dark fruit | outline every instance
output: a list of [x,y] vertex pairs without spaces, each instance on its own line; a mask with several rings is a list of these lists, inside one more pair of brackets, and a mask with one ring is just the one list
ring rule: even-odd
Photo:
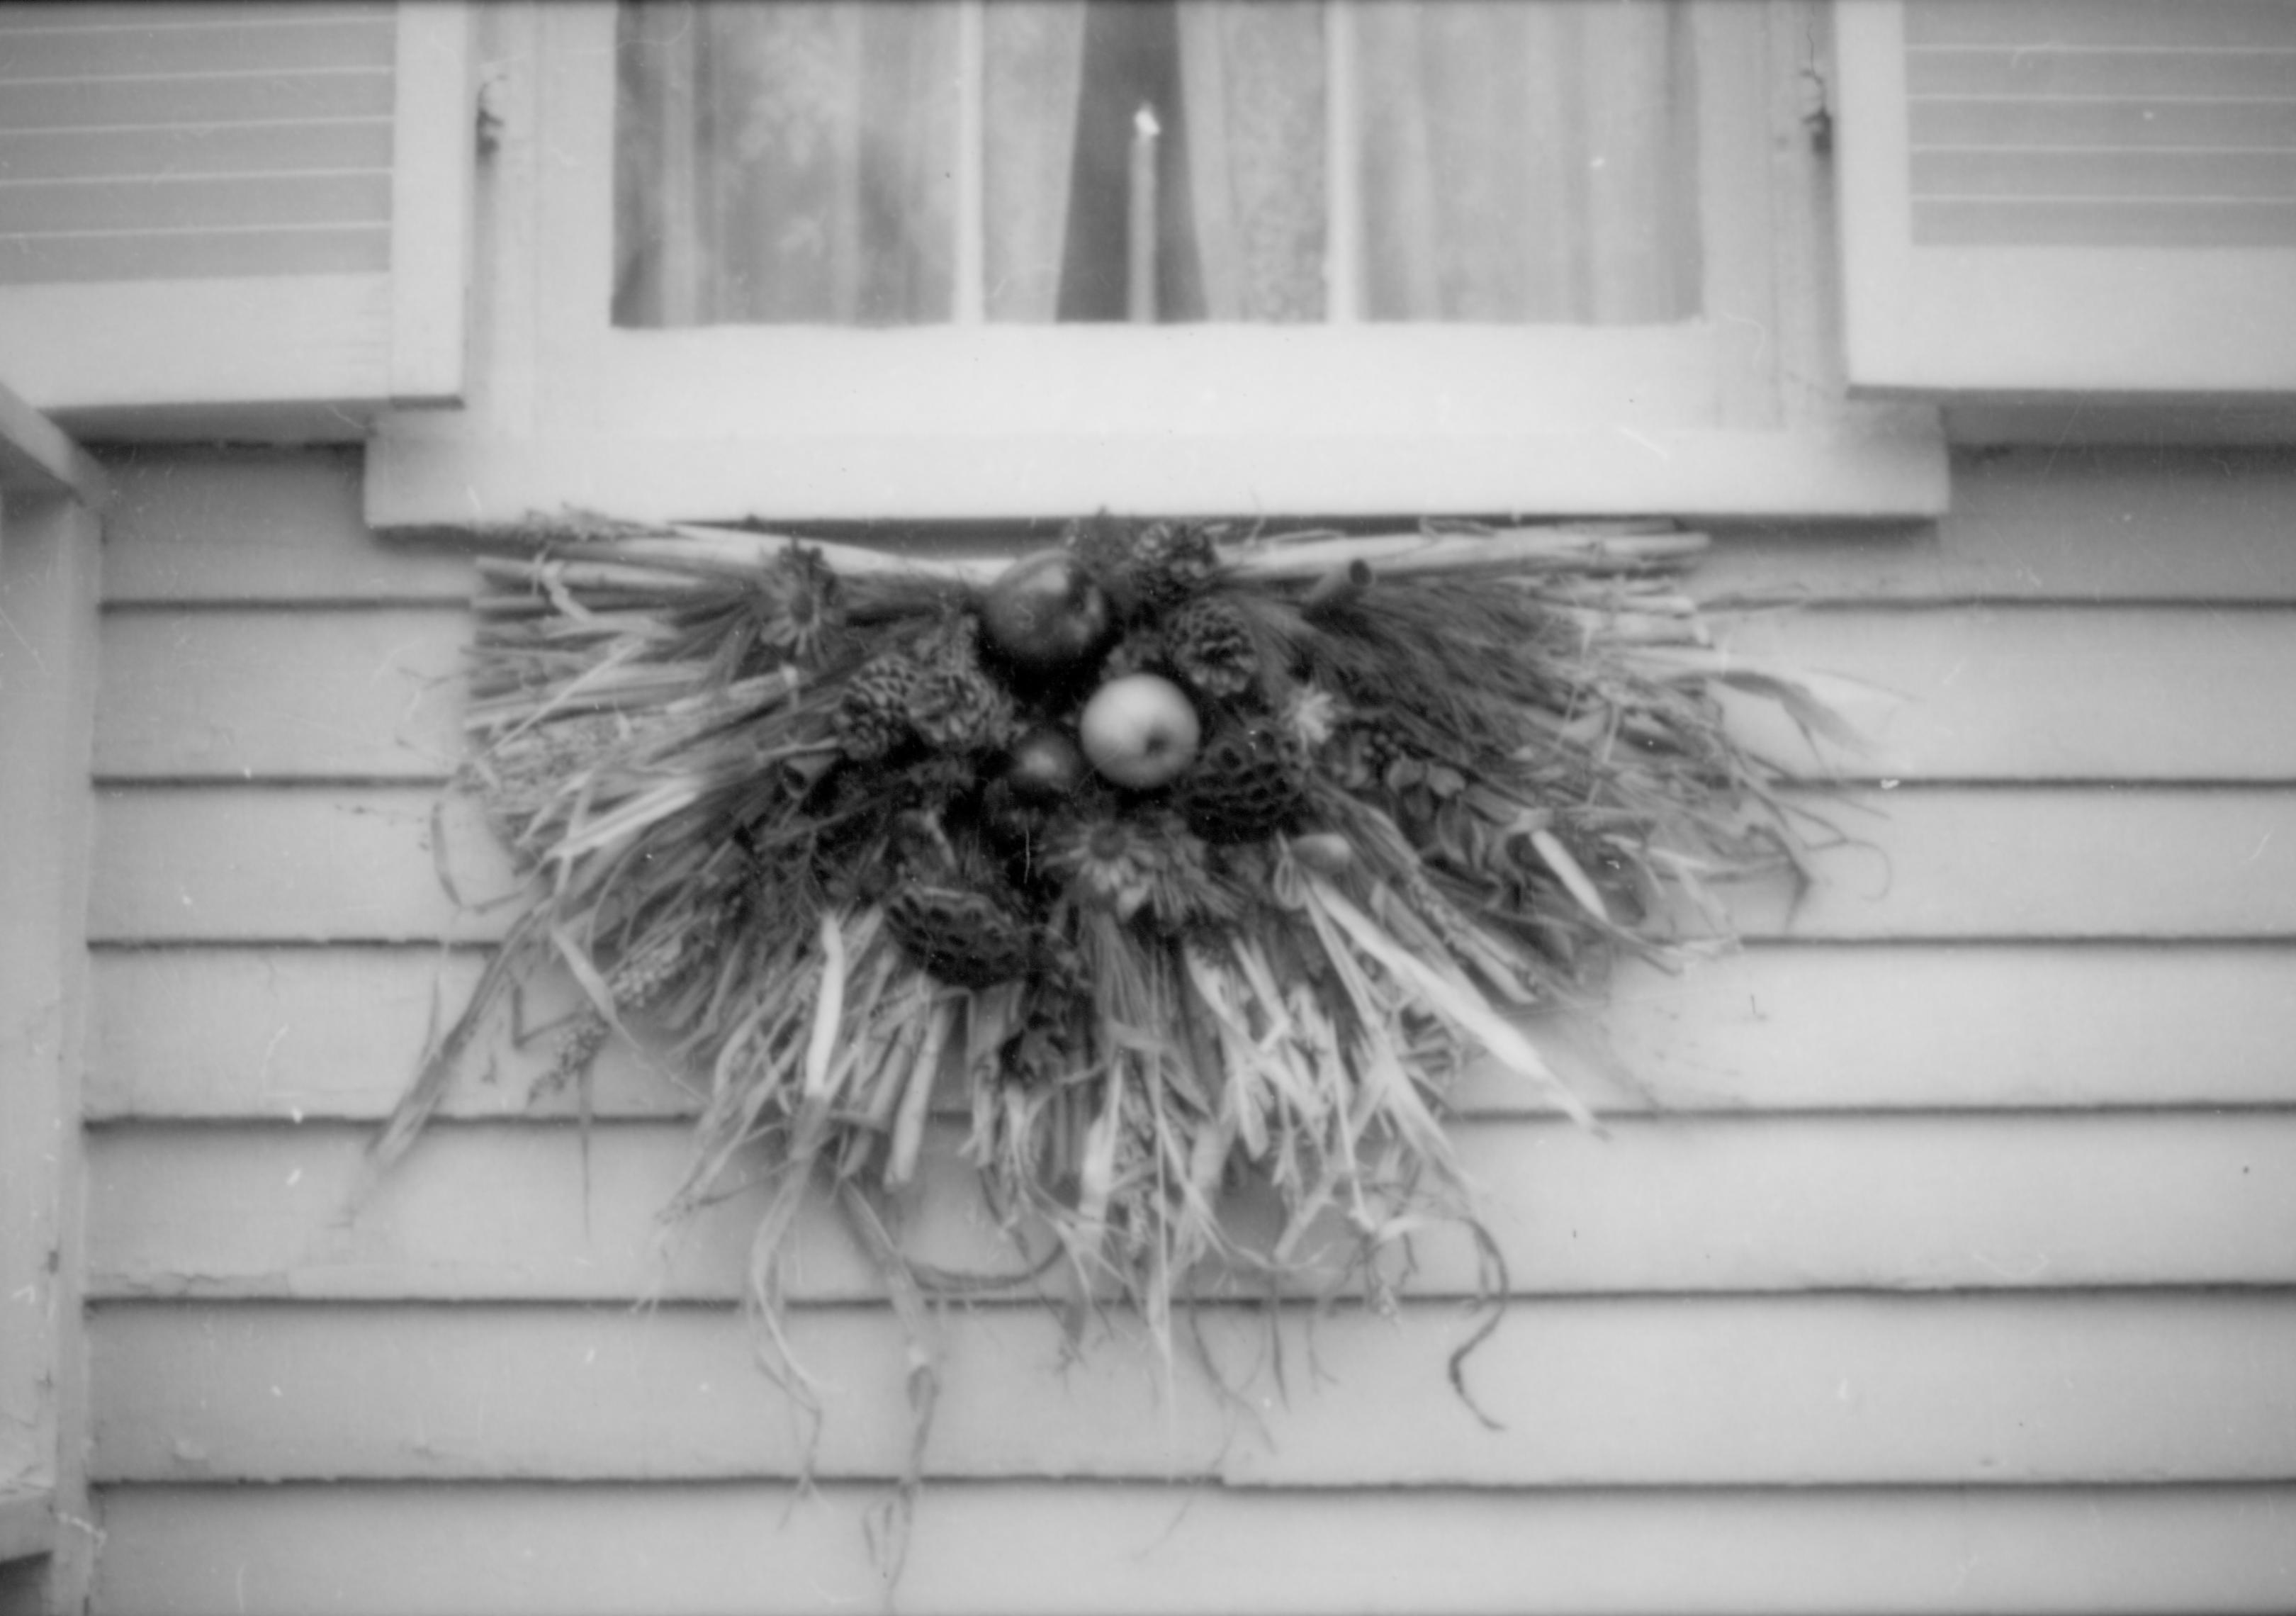
[[996,779],[1015,802],[1047,808],[1057,806],[1072,797],[1087,780],[1090,766],[1078,743],[1059,729],[1046,727],[1032,730],[1013,747]]
[[1078,555],[1066,549],[1047,547],[1017,559],[988,586],[980,608],[983,634],[992,650],[1019,673],[1041,677],[1077,671],[1107,648],[1115,629],[1114,614],[1107,594]]

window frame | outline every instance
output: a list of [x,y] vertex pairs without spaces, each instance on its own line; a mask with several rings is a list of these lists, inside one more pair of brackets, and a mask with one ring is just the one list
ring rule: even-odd
[[1335,324],[1312,327],[953,324],[865,330],[783,325],[627,332],[610,326],[614,11],[605,4],[488,7],[485,51],[501,91],[502,140],[480,184],[480,295],[471,406],[461,413],[387,416],[369,450],[368,519],[380,528],[503,521],[570,505],[649,519],[758,515],[778,520],[966,520],[1057,516],[1103,506],[1136,513],[1931,514],[1945,504],[1944,451],[1933,410],[1848,400],[1835,349],[1830,174],[1800,133],[1792,81],[1826,14],[1816,0],[1712,1],[1693,12],[1702,84],[1700,207],[1707,247],[1701,320],[1637,328]]
[[66,1609],[71,1589],[84,1588],[90,1545],[62,1526],[86,1517],[85,1352],[81,1334],[84,1249],[79,1081],[85,1061],[88,970],[86,931],[102,505],[110,491],[101,467],[29,404],[0,382],[0,621],[8,625],[0,650],[0,808],[11,832],[0,852],[0,1566],[46,1559],[28,1579]]

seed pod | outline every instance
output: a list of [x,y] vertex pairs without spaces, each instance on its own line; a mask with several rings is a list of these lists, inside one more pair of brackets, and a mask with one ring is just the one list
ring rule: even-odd
[[1259,840],[1283,829],[1300,806],[1306,785],[1306,761],[1276,726],[1261,718],[1229,724],[1216,733],[1190,771],[1178,801],[1190,829],[1209,843],[1231,844]]

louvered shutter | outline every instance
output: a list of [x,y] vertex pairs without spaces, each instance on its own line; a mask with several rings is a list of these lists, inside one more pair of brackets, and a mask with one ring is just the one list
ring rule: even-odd
[[1849,370],[1853,385],[1901,392],[2038,395],[2072,391],[2133,395],[2296,392],[2296,4],[2270,0],[1856,0],[1838,7],[1840,144]]
[[472,127],[468,12],[457,4],[309,4],[0,5],[0,376],[37,407],[86,427],[118,420],[227,422],[234,408],[300,425],[333,410],[350,431],[375,407],[450,400],[461,392]]

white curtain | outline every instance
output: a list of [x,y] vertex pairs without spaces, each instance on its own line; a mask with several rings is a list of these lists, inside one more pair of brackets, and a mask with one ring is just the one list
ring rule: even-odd
[[1324,277],[1327,222],[1324,6],[1316,0],[1267,0],[1239,5],[1224,0],[1181,0],[1179,37],[1190,191],[1208,316],[1214,321],[1289,322],[1322,320],[1325,312]]
[[[616,322],[630,325],[800,322],[852,324],[934,323],[954,315],[961,23],[955,4],[826,3],[625,4],[619,21]],[[1693,316],[1697,300],[1693,78],[1680,16],[1666,0],[1350,0],[1357,46],[1354,183],[1364,226],[1358,262],[1365,316],[1386,321],[1655,323]],[[1326,10],[1317,0],[1178,0],[1174,30],[1181,106],[1161,110],[1185,164],[1184,202],[1209,319],[1315,322],[1326,315],[1328,106]],[[1086,6],[1065,0],[991,0],[982,10],[981,238],[988,319],[1044,323],[1056,317],[1064,266],[1120,264],[1120,241],[1070,250],[1078,109],[1095,96],[1085,76]]]
[[1695,204],[1694,88],[1678,8],[1657,0],[1453,0],[1433,5],[1375,0],[1355,6],[1363,116],[1360,135],[1365,314],[1382,319],[1592,324],[1667,322],[1696,313],[1698,273]]

